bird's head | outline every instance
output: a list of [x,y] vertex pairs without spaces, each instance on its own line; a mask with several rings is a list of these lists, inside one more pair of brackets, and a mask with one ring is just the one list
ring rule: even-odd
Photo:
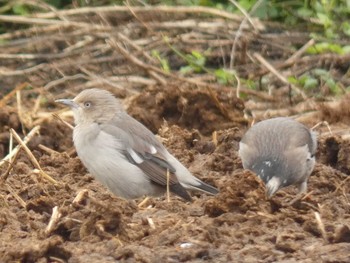
[[267,196],[270,197],[286,184],[288,179],[288,172],[285,166],[283,161],[276,157],[277,158],[269,158],[260,160],[252,166],[252,171],[258,175],[260,179],[264,182],[266,186]]
[[97,89],[87,89],[78,94],[74,99],[62,99],[56,100],[56,102],[64,104],[68,106],[72,109],[76,126],[77,125],[83,123],[103,123],[108,121],[114,117],[119,112],[123,112],[122,107],[117,99],[109,92],[105,90]]

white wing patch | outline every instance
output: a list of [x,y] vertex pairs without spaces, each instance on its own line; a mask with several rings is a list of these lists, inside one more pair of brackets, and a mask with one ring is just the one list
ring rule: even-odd
[[271,167],[272,165],[271,161],[265,161],[263,162],[266,166]]
[[150,145],[150,150],[151,154],[156,154],[157,153],[157,149],[152,145]]
[[129,148],[128,147],[127,151],[131,157],[137,164],[141,164],[144,161],[133,149]]

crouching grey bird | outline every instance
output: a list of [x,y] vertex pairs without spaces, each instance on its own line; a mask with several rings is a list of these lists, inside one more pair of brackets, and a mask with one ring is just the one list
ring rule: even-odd
[[259,122],[251,127],[242,138],[239,147],[239,155],[242,160],[243,167],[252,171],[258,175],[266,184],[267,196],[270,197],[276,193],[281,188],[291,185],[298,185],[300,194],[307,191],[307,181],[315,165],[315,156],[317,145],[316,134],[300,123],[292,119],[284,117],[278,117]]
[[147,195],[157,196],[165,193],[168,185],[171,192],[189,201],[192,199],[186,190],[198,190],[213,195],[219,193],[216,188],[205,183],[192,175],[157,139],[149,129],[126,113],[117,99],[109,91],[97,89],[87,89],[78,94],[73,100],[67,99],[60,99],[55,101],[71,107],[76,125],[73,132],[73,141],[79,157],[90,173],[113,193],[123,198],[132,199]]

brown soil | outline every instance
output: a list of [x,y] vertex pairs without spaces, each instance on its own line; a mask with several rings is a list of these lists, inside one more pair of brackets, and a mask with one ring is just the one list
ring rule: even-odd
[[[141,200],[124,200],[111,194],[88,174],[74,153],[70,154],[72,145],[71,130],[58,121],[51,119],[42,123],[40,134],[30,143],[30,148],[44,170],[59,183],[55,186],[33,171],[33,166],[25,153],[21,152],[6,180],[0,183],[0,262],[207,262],[349,262],[350,241],[349,170],[349,142],[336,135],[321,136],[319,140],[318,163],[309,180],[309,194],[306,198],[291,205],[286,204],[294,198],[296,190],[292,187],[280,191],[270,200],[266,200],[264,186],[254,174],[244,170],[237,155],[238,143],[249,124],[243,118],[244,104],[228,91],[214,92],[215,96],[230,115],[225,115],[209,93],[195,88],[178,89],[174,92],[175,88],[151,87],[129,101],[129,112],[159,134],[160,138],[170,151],[182,161],[197,177],[220,188],[220,193],[215,197],[194,193],[194,203],[186,203],[173,195],[169,203],[165,197],[151,198],[140,206]],[[2,157],[8,149],[9,136],[8,127],[21,131],[20,120],[14,108],[7,106],[0,110],[0,147]],[[54,207],[58,207],[59,217],[47,231]],[[58,152],[50,154],[37,146],[42,144]],[[2,165],[0,172],[4,174],[8,165]],[[316,220],[315,212],[320,215],[321,221]],[[216,130],[216,137],[210,134]]]
[[[0,263],[15,262],[99,263],[118,262],[306,262],[350,262],[350,143],[349,139],[350,111],[348,89],[350,85],[349,70],[349,54],[340,55],[331,53],[310,54],[302,48],[310,44],[311,26],[282,29],[280,24],[264,23],[255,18],[246,19],[222,10],[192,7],[168,7],[148,6],[133,8],[141,1],[128,1],[123,10],[117,7],[59,10],[42,5],[39,1],[31,1],[30,6],[38,4],[36,14],[17,19],[14,15],[0,26],[9,32],[0,36],[0,160],[9,153],[11,127],[23,138],[35,125],[40,125],[40,134],[35,134],[28,146],[45,173],[56,180],[57,184],[45,179],[23,149],[11,164],[5,161],[0,167]],[[92,87],[108,89],[121,98],[129,113],[152,130],[166,146],[195,176],[219,188],[220,192],[216,197],[193,192],[193,203],[187,203],[173,195],[168,203],[166,197],[133,200],[124,200],[113,195],[90,176],[76,155],[72,142],[72,130],[51,115],[55,112],[72,124],[72,116],[53,100],[61,98],[72,98],[81,90]],[[266,200],[264,184],[253,174],[244,170],[237,154],[240,138],[253,122],[275,116],[293,116],[310,127],[323,123],[315,129],[319,133],[317,158],[318,162],[309,180],[307,196],[291,205],[297,189],[291,187],[281,190],[270,200]],[[308,89],[291,85],[279,76],[304,78],[305,74],[318,80],[316,87]],[[321,68],[327,72],[327,80],[316,74]],[[349,43],[345,37],[339,44]],[[268,63],[277,71],[272,73]]]

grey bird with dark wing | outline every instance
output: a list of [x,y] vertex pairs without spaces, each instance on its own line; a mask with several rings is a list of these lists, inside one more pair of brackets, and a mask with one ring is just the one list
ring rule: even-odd
[[117,99],[108,91],[97,89],[87,89],[78,94],[73,100],[67,99],[62,99],[55,101],[71,107],[76,125],[73,132],[73,141],[79,157],[90,173],[113,193],[124,198],[131,199],[146,195],[157,196],[165,193],[168,181],[170,191],[190,202],[191,197],[186,190],[198,190],[213,195],[219,193],[216,188],[205,183],[192,175],[174,156],[170,154],[149,129],[126,113]]
[[239,148],[239,155],[242,159],[243,167],[252,171],[258,175],[266,184],[267,196],[270,197],[276,193],[281,188],[291,185],[297,185],[299,189],[299,193],[304,193],[307,189],[307,181],[315,165],[315,156],[317,145],[316,134],[309,129],[304,125],[290,118],[284,117],[278,117],[259,122],[251,127],[246,133],[241,140]]

